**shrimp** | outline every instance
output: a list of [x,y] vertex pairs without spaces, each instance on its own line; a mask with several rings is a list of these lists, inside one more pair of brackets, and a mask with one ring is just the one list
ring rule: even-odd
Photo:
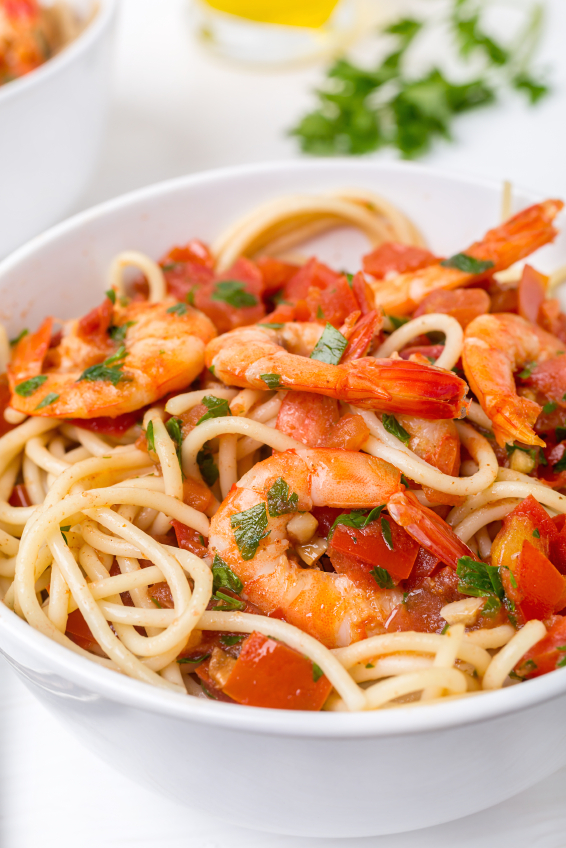
[[[458,476],[460,464],[460,441],[455,423],[449,420],[432,420],[428,421],[411,416],[399,415],[398,420],[401,425],[408,433],[410,437],[408,445],[413,452],[431,465],[450,476]],[[430,502],[437,504],[448,504],[452,505],[461,500],[453,495],[446,495],[428,487],[423,487],[424,493]]]
[[211,520],[208,551],[229,566],[243,584],[243,596],[265,614],[278,616],[313,636],[329,647],[343,646],[384,630],[383,626],[392,609],[402,600],[402,592],[397,589],[363,591],[346,575],[326,572],[316,568],[301,568],[291,552],[288,525],[302,512],[309,512],[313,506],[330,506],[348,508],[370,508],[381,504],[401,488],[399,471],[389,464],[364,454],[334,449],[306,449],[277,454],[259,463],[236,484]]
[[485,412],[492,421],[497,442],[502,446],[507,442],[519,441],[524,444],[545,446],[545,442],[536,435],[533,426],[541,410],[541,406],[533,400],[518,395],[513,375],[527,366],[529,374],[535,363],[543,363],[565,353],[566,346],[556,338],[535,325],[514,314],[501,313],[484,315],[478,317],[468,325],[465,332],[462,359],[465,373],[471,388]]
[[189,306],[179,307],[173,299],[157,303],[133,302],[124,308],[107,300],[82,319],[64,322],[61,338],[52,335],[53,318],[46,319],[38,331],[21,338],[13,352],[8,371],[12,407],[25,414],[39,416],[85,418],[104,416],[114,417],[138,409],[190,384],[203,369],[205,346],[216,334],[214,326],[206,316]]
[[334,365],[307,357],[324,330],[319,324],[310,323],[288,322],[281,330],[264,328],[260,326],[240,328],[215,339],[208,346],[206,352],[206,365],[213,368],[216,377],[228,385],[259,389],[275,388],[305,391],[352,403],[359,407],[387,412],[412,414],[425,418],[442,419],[459,417],[465,415],[467,384],[453,373],[427,365],[396,359],[379,359],[365,357]]
[[[505,269],[554,239],[558,232],[551,224],[564,205],[560,200],[548,200],[543,203],[534,205],[520,212],[500,226],[488,231],[483,240],[473,244],[464,251],[465,255],[481,261],[494,263],[488,268],[489,275]],[[417,271],[399,274],[391,279],[377,280],[365,274],[365,280],[373,290],[376,307],[382,307],[385,313],[400,316],[412,313],[428,294],[437,289],[453,289],[469,285],[487,274],[485,270],[479,275],[444,265],[438,261]]]

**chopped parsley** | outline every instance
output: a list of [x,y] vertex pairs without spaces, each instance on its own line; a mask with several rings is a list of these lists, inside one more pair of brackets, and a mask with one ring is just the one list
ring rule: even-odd
[[124,342],[128,328],[132,326],[138,322],[132,321],[128,321],[123,324],[119,325],[114,325],[109,328],[108,332],[110,336],[114,341],[119,342]]
[[329,539],[331,538],[336,527],[340,524],[358,529],[363,529],[371,522],[378,519],[382,511],[385,507],[385,503],[374,508],[367,514],[362,510],[353,510],[349,513],[343,513],[336,518],[329,532]]
[[368,662],[365,666],[366,669],[371,669],[375,667],[374,663]]
[[553,465],[553,473],[559,473],[566,470],[566,450],[560,460]]
[[439,262],[442,267],[454,268],[468,274],[479,275],[494,267],[494,263],[489,260],[479,260],[465,253],[459,253]]
[[382,419],[383,426],[387,431],[405,444],[407,446],[410,440],[410,435],[402,426],[395,417],[395,415],[383,414]]
[[394,546],[392,538],[392,533],[390,524],[385,517],[381,517],[381,527],[382,535],[386,545],[389,550],[394,550]]
[[231,413],[228,400],[219,398],[212,395],[207,395],[202,399],[201,403],[207,407],[208,411],[197,421],[197,426],[204,422],[204,421],[220,417],[232,416]]
[[25,398],[29,397],[48,380],[47,375],[38,375],[20,383],[15,388],[15,392],[20,396]]
[[178,658],[177,661],[178,664],[185,664],[198,665],[207,659],[212,655],[209,653],[200,656],[194,657],[186,657]]
[[324,320],[325,316],[320,304],[317,307],[316,317],[320,320]]
[[441,635],[445,635],[449,629],[450,626],[448,622],[446,622],[441,631]]
[[323,670],[321,669],[319,665],[313,662],[312,665],[312,671],[313,681],[316,683],[324,674]]
[[185,302],[191,306],[195,307],[195,293],[197,290],[197,286],[192,286],[187,292],[185,296]]
[[398,329],[405,324],[410,320],[408,317],[391,315],[385,315],[389,319],[394,329],[394,330]]
[[219,469],[214,461],[212,451],[204,446],[197,454],[196,460],[202,477],[205,483],[210,487],[212,487],[219,477]]
[[244,601],[233,597],[219,590],[212,597],[220,603],[216,606],[211,608],[215,611],[231,611],[236,610],[240,611],[245,609],[246,605]]
[[163,608],[161,603],[156,598],[151,595],[150,594],[150,598],[151,600],[157,608],[161,609]]
[[392,589],[395,585],[393,579],[390,574],[386,569],[377,566],[369,572],[376,582],[380,588],[385,589]]
[[185,303],[180,302],[175,304],[167,309],[166,312],[170,314],[175,314],[179,316],[185,316],[188,310]]
[[243,282],[235,280],[227,280],[216,283],[211,298],[213,300],[222,301],[235,308],[239,308],[252,307],[258,305],[258,299],[252,294],[247,291]]
[[334,365],[339,364],[345,349],[348,343],[347,339],[335,328],[329,323],[327,323],[323,332],[312,352],[310,358],[315,360]]
[[[467,556],[458,559],[456,574],[459,578],[458,591],[463,594],[475,597],[482,597],[488,599],[482,611],[492,612],[499,608],[506,598],[499,570],[496,566],[492,566],[475,560]],[[515,578],[510,571],[511,577]]]
[[22,338],[23,338],[30,333],[28,329],[23,329],[15,338],[10,340],[9,345],[14,346],[18,344]]
[[128,354],[124,345],[120,345],[120,346],[116,352],[106,359],[105,359],[103,364],[106,366],[111,366],[115,364],[123,361]]
[[146,438],[148,450],[155,452],[154,428],[152,419],[148,423],[146,430]]
[[111,301],[112,305],[115,305],[116,301],[116,292],[112,289],[110,289],[105,292],[107,298]]
[[225,633],[220,636],[220,642],[225,646],[232,646],[239,643],[245,638],[246,634],[237,634],[233,635]]
[[174,444],[179,464],[182,465],[181,448],[182,450],[182,420],[176,417],[171,417],[165,424],[166,429]]
[[540,532],[537,528],[536,527],[532,534],[533,537],[535,538],[540,539]]
[[531,361],[526,364],[524,368],[519,374],[519,378],[523,379],[527,379],[531,376],[532,372],[537,366],[538,363],[535,361]]
[[282,323],[260,323],[256,326],[259,326],[267,329],[276,330],[282,329],[285,325]]
[[566,440],[566,426],[559,426],[555,428],[555,437],[557,442],[562,442],[560,441]]
[[550,414],[556,410],[558,405],[557,403],[552,401],[547,403],[543,406],[542,410],[544,414]]
[[98,381],[107,381],[116,386],[120,381],[130,379],[123,375],[122,370],[124,364],[124,360],[127,355],[124,345],[121,345],[119,349],[111,356],[106,359],[103,363],[89,367],[82,373],[76,382],[85,381],[93,382]]
[[67,525],[65,526],[61,526],[60,528],[61,534],[67,546],[68,546],[68,540],[66,534],[66,533],[70,531],[71,527],[71,525]]
[[[561,668],[566,666],[566,656],[565,656],[558,660],[556,664],[556,668]],[[563,652],[566,651],[566,645],[564,646],[557,646],[556,650]]]
[[273,389],[282,388],[281,375],[273,373],[260,374],[260,379],[264,381],[270,389],[275,390]]
[[54,403],[59,399],[59,395],[55,393],[49,392],[43,399],[35,408],[36,411],[44,408]]
[[[508,456],[512,455],[514,451],[518,450],[530,456],[534,463],[539,459],[539,448],[527,448],[520,446],[512,444],[506,443],[505,448]],[[540,463],[544,465],[544,462]]]
[[239,594],[243,591],[243,584],[239,577],[235,574],[227,563],[217,554],[215,554],[212,567],[213,583],[213,591],[215,592],[219,589],[224,588]]
[[298,498],[298,494],[294,492],[290,493],[288,483],[280,476],[273,484],[269,490],[267,496],[267,504],[270,517],[275,517],[297,511]]
[[267,531],[268,521],[267,512],[265,503],[261,503],[246,510],[231,516],[230,522],[238,548],[243,559],[248,560],[252,559],[256,554],[260,541],[268,536],[271,531]]

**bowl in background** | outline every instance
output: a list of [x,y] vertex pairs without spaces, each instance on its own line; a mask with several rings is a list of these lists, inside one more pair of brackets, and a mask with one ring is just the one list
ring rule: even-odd
[[[502,690],[450,702],[356,714],[286,712],[206,701],[156,689],[107,670],[48,640],[0,603],[0,650],[31,692],[91,750],[121,772],[187,807],[198,807],[235,825],[287,834],[326,837],[350,837],[394,833],[442,823],[485,809],[531,786],[566,763],[566,669]],[[259,203],[290,192],[321,192],[353,186],[379,192],[402,208],[423,231],[433,250],[449,255],[463,249],[500,220],[501,186],[402,163],[386,164],[335,160],[241,167],[185,177],[139,191],[86,212],[40,236],[0,264],[0,316],[13,336],[25,326],[35,326],[56,307],[61,318],[76,316],[100,302],[111,257],[120,250],[142,250],[156,258],[194,236],[211,241],[227,225]],[[336,266],[355,271],[364,248],[360,235],[342,229],[321,239],[319,255]],[[544,272],[566,262],[566,236],[562,233],[553,244],[542,249],[533,263]],[[526,192],[516,191],[515,210],[540,199]]]
[[67,4],[84,20],[93,17],[77,37],[37,69],[0,87],[0,258],[68,213],[86,186],[92,174],[103,136],[109,98],[112,39],[118,0],[66,0]]

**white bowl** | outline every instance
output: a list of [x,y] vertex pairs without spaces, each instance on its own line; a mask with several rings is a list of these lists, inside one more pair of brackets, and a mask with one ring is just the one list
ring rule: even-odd
[[[0,650],[30,690],[90,749],[126,775],[190,807],[198,807],[233,824],[280,833],[328,837],[384,834],[424,827],[465,816],[495,804],[529,787],[566,763],[566,669],[511,688],[449,703],[355,714],[286,712],[204,701],[158,690],[97,666],[50,641],[0,604]],[[338,161],[257,166],[218,171],[175,180],[111,201],[52,229],[0,264],[1,316],[13,333],[55,311],[63,317],[78,314],[100,301],[111,256],[121,249],[142,249],[157,258],[171,246],[197,236],[210,240],[238,215],[265,200],[293,191],[323,191],[351,185],[378,191],[403,208],[423,230],[436,252],[456,253],[499,221],[500,186],[404,164],[384,164]],[[325,250],[338,266],[354,268],[361,246],[355,237],[345,234],[327,239]],[[566,238],[562,236],[536,258],[543,271],[566,261]],[[517,192],[517,208],[539,199],[524,192]]]
[[46,63],[27,75],[0,87],[0,258],[68,213],[91,178],[103,135],[109,97],[112,37],[117,5],[116,0],[65,0],[84,19],[98,6],[93,19],[77,38]]

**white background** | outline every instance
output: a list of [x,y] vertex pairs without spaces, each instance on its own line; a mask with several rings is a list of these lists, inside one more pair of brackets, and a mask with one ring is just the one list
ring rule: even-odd
[[[528,848],[559,848],[566,845],[566,769],[512,800],[462,821],[414,833],[355,840],[310,840],[253,833],[214,820],[196,810],[183,809],[134,785],[86,752],[32,698],[4,664],[0,664],[0,848],[90,848],[108,846],[167,848],[299,848],[340,845],[346,848],[429,848],[447,845]],[[312,103],[309,92],[321,78],[318,68],[285,73],[257,74],[221,64],[201,51],[192,40],[187,0],[123,0],[117,43],[114,90],[107,141],[97,173],[80,204],[81,208],[145,184],[189,172],[231,164],[297,157],[296,145],[285,132]],[[566,0],[548,0],[549,19],[542,52],[543,63],[553,66],[554,95],[534,110],[525,109],[521,98],[511,97],[501,107],[462,117],[455,129],[456,145],[439,144],[427,161],[448,168],[515,182],[566,199],[565,141],[566,137]],[[218,786],[210,786],[221,810],[223,793],[231,789],[222,785],[220,759]],[[308,775],[296,775],[305,785],[305,800],[308,804]],[[324,810],[313,810],[314,816],[324,816]]]

